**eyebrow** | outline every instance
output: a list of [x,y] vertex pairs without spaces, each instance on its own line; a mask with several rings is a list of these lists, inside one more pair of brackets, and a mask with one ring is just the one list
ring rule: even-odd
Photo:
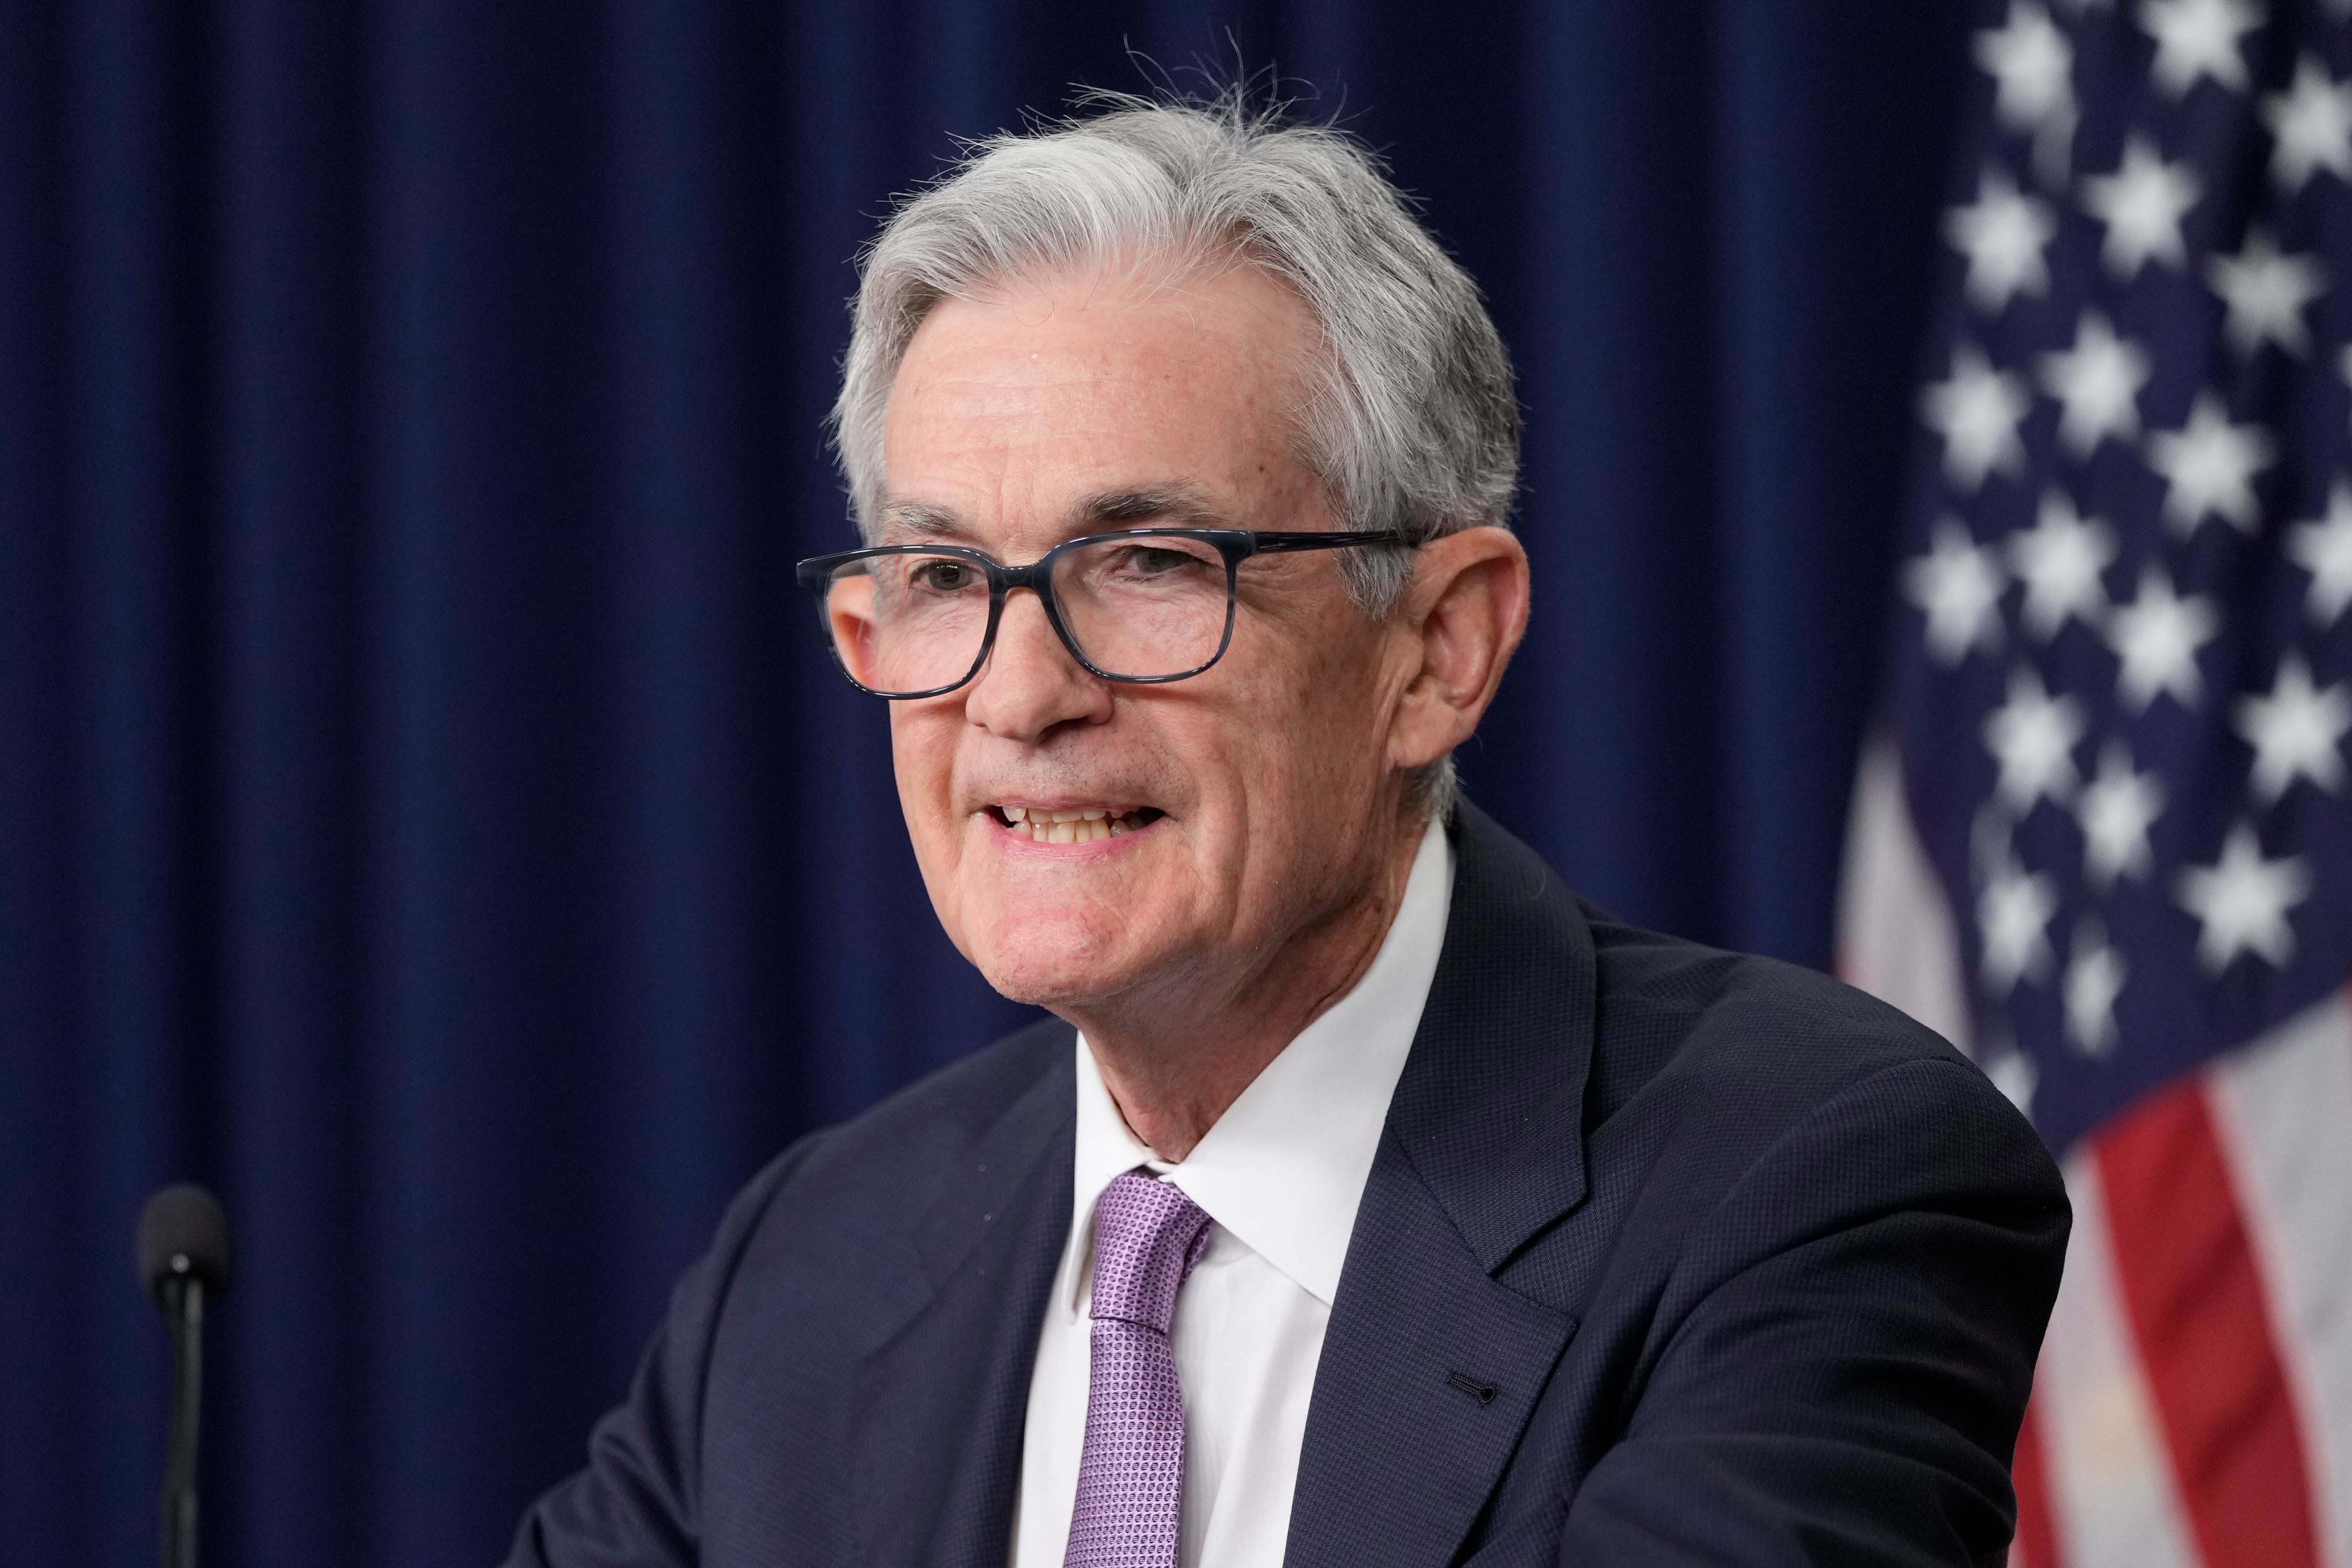
[[1224,520],[1196,488],[1187,485],[1123,489],[1097,494],[1076,508],[1076,519],[1085,528],[1162,521],[1182,526],[1221,526]]
[[898,500],[885,503],[883,535],[896,542],[943,541],[977,544],[977,538],[952,509],[912,500]]
[[[1202,527],[1231,526],[1196,487],[1181,485],[1124,488],[1097,493],[1084,500],[1070,511],[1068,531],[1073,536],[1107,528],[1165,522],[1174,526]],[[979,546],[978,533],[952,508],[914,500],[896,500],[885,503],[883,536],[895,542],[956,542]]]

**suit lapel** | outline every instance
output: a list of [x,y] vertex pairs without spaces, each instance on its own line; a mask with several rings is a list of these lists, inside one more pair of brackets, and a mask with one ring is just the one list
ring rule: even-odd
[[1370,1563],[1441,1565],[1450,1562],[1508,1459],[1574,1321],[1495,1282],[1465,1248],[1443,1209],[1405,1163],[1384,1149],[1368,1185],[1338,1304],[1327,1333],[1302,1450],[1286,1561],[1293,1568]]
[[919,1307],[859,1363],[851,1423],[851,1461],[866,1563],[940,1568],[982,1568],[1005,1561],[1020,1472],[1027,1398],[1040,1322],[1068,1229],[1072,1162],[1074,1080],[1066,1056],[982,1139],[969,1168],[944,1173],[943,1193],[916,1244]]
[[1589,934],[1571,897],[1538,858],[1467,805],[1456,819],[1457,871],[1444,952],[1360,1208],[1318,1369],[1304,1441],[1286,1559],[1295,1568],[1369,1562],[1438,1565],[1453,1560],[1508,1460],[1575,1321],[1497,1282],[1493,1276],[1526,1242],[1580,1203],[1585,1192],[1580,1108],[1591,1047],[1596,966]]

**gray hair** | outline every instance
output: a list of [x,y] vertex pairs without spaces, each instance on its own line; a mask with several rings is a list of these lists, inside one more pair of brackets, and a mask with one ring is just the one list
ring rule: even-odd
[[[1286,282],[1316,317],[1326,350],[1300,417],[1303,449],[1348,528],[1393,531],[1413,544],[1476,525],[1507,526],[1517,485],[1520,424],[1509,359],[1472,279],[1439,246],[1362,144],[1333,126],[1287,124],[1277,108],[1254,111],[1237,89],[1204,104],[1091,92],[1092,115],[982,140],[941,179],[902,202],[861,256],[861,281],[833,426],[860,530],[876,538],[886,494],[882,439],[892,383],[908,346],[927,313],[944,299],[976,299],[1008,281],[1120,258],[1168,258],[1181,265],[1234,255]],[[1349,551],[1343,569],[1352,595],[1371,615],[1388,614],[1412,574],[1409,550]],[[1454,786],[1450,759],[1421,770],[1414,794],[1433,812],[1450,806]]]

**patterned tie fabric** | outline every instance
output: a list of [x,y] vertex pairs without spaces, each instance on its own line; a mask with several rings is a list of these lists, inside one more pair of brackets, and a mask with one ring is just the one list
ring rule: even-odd
[[1177,1559],[1185,1423],[1169,1336],[1177,1296],[1206,1242],[1210,1217],[1174,1185],[1133,1171],[1114,1179],[1097,1202],[1088,1405],[1075,1509],[1065,1568],[1173,1568]]

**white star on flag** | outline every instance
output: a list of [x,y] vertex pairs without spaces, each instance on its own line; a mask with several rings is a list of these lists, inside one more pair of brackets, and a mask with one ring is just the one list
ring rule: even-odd
[[2185,265],[2186,248],[2181,228],[2182,218],[2199,201],[2201,188],[2194,173],[2186,164],[2166,164],[2143,135],[2134,134],[2127,142],[2116,174],[2084,179],[2084,206],[2107,226],[2102,247],[2102,259],[2119,280],[2129,281],[2151,257],[2177,267]]
[[2336,85],[2325,64],[2307,52],[2298,59],[2294,81],[2287,92],[2272,97],[2263,107],[2263,119],[2275,139],[2271,165],[2273,181],[2289,195],[2300,190],[2315,172],[2324,169],[2352,182],[2352,84]]
[[2278,801],[2297,778],[2306,778],[2324,792],[2335,793],[2344,781],[2345,764],[2338,747],[2347,729],[2352,729],[2352,700],[2342,685],[2315,689],[2308,665],[2301,656],[2290,653],[2283,659],[2272,691],[2266,696],[2245,696],[2236,705],[2237,730],[2255,750],[2250,783],[2256,796],[2266,804]]
[[2263,7],[2250,0],[2146,0],[2140,10],[2139,26],[2157,39],[2158,52],[2152,68],[2157,80],[2175,97],[2183,96],[2200,76],[2209,76],[2225,87],[2242,90],[2248,84],[2248,72],[2239,41],[2242,36],[2264,23]]
[[2322,628],[2332,626],[2352,601],[2352,489],[2340,479],[2333,487],[2326,517],[2299,522],[2287,536],[2284,548],[2288,557],[2312,575],[2305,604],[2312,620]]
[[1964,524],[1948,517],[1934,526],[1929,554],[1907,563],[1904,573],[1906,595],[1927,614],[1926,643],[1934,657],[1945,664],[1958,663],[1973,647],[1991,650],[1999,646],[2001,625],[1997,604],[2006,584],[1990,548],[1976,546]]
[[2027,631],[2045,641],[2053,637],[2070,616],[2097,626],[2108,604],[2100,576],[2120,550],[2114,531],[2101,521],[2083,519],[2064,492],[2053,489],[2044,494],[2035,528],[2011,536],[2009,553],[2012,567],[2027,586],[2021,619]]
[[[2011,1049],[1984,1065],[1983,1070],[1990,1084],[2013,1104],[2020,1113],[2031,1117],[2032,1099],[2038,1085],[2039,1073],[2032,1057],[2023,1049]],[[2100,0],[2090,0],[2091,5]]]
[[2148,466],[2168,482],[2162,513],[2177,533],[2189,537],[2209,512],[2218,514],[2241,531],[2252,534],[2260,523],[2260,507],[2252,484],[2253,474],[2275,460],[2278,446],[2268,431],[2259,424],[2233,425],[2221,400],[2210,391],[2200,392],[2186,425],[2179,432],[2153,432],[2148,438]]
[[2076,931],[2063,986],[2067,1035],[2074,1046],[2092,1056],[2105,1056],[2117,1041],[2113,1007],[2124,986],[2126,970],[2123,960],[2095,922],[2086,921]]
[[2148,353],[2132,341],[2116,337],[2104,314],[2087,309],[2080,319],[2072,348],[2042,356],[2040,383],[2063,404],[2058,434],[2062,444],[2077,457],[2087,458],[2106,436],[2126,438],[2137,435],[2140,426],[2137,397],[2154,372]]
[[2136,773],[2126,749],[2120,742],[2111,742],[2103,749],[2097,773],[2084,786],[2076,803],[2076,813],[2084,836],[2085,875],[2101,890],[2112,885],[2118,877],[2145,878],[2153,858],[2148,831],[2164,808],[2165,794],[2160,774]]
[[2326,293],[2326,271],[2311,256],[2282,254],[2267,229],[2251,227],[2237,257],[2215,256],[2208,265],[2209,279],[2226,304],[2225,336],[2241,355],[2251,355],[2267,340],[2299,358],[2309,353],[2310,336],[2302,314],[2311,302]]
[[1987,986],[1997,994],[2006,994],[2021,977],[2041,978],[2052,957],[2045,929],[2059,905],[2054,882],[2048,875],[2026,872],[2012,858],[1989,879],[1979,898],[1978,916],[1983,942],[1982,974]]
[[2242,823],[2231,829],[2218,862],[2210,868],[2191,867],[2182,872],[2177,891],[2179,902],[2201,921],[2198,955],[2210,972],[2219,974],[2242,952],[2253,952],[2274,967],[2284,967],[2292,956],[2294,938],[2286,911],[2309,895],[2312,884],[2310,873],[2299,857],[2265,861],[2252,828]]
[[1979,33],[1972,47],[1976,60],[1996,81],[1995,114],[2011,132],[2033,133],[2037,163],[2043,178],[2053,183],[2063,178],[2067,150],[2078,116],[2071,82],[2073,50],[2063,33],[2043,8],[2029,0],[2018,0],[2000,28]]
[[2071,796],[2079,779],[2072,753],[2087,728],[2080,702],[2072,696],[2052,697],[2033,669],[2021,666],[2010,674],[2007,702],[1986,719],[1983,742],[1999,761],[1998,793],[2021,817],[2044,795],[2062,803]]
[[1989,471],[2017,472],[2025,456],[2016,428],[2030,406],[2030,396],[2017,374],[1994,370],[1979,349],[1965,342],[1956,350],[1950,379],[1927,387],[1923,395],[1923,416],[1945,439],[1944,468],[1954,488],[1972,491],[1979,488]]
[[2201,678],[2197,661],[2198,650],[2218,632],[2219,617],[2209,600],[2200,595],[2185,600],[2177,597],[2168,573],[2153,563],[2144,569],[2138,595],[2131,604],[2116,607],[2108,617],[2106,638],[2121,662],[2118,677],[2118,700],[2134,712],[2144,711],[2158,694],[2168,693],[2184,706],[2193,706],[2201,697]]
[[2046,296],[2051,282],[2043,249],[2057,232],[2057,217],[2045,203],[2020,193],[2003,172],[1990,167],[1982,174],[1978,199],[1973,205],[1956,208],[1946,218],[1947,237],[1969,258],[1965,289],[1972,303],[1989,313],[1997,313],[2020,291]]
[[2063,32],[2042,7],[2029,0],[2019,0],[2000,28],[1980,33],[1972,46],[1976,60],[1997,82],[1995,110],[2006,127],[2018,132],[2030,131],[2055,113],[2072,110],[2073,97],[2070,80],[2073,51]]

